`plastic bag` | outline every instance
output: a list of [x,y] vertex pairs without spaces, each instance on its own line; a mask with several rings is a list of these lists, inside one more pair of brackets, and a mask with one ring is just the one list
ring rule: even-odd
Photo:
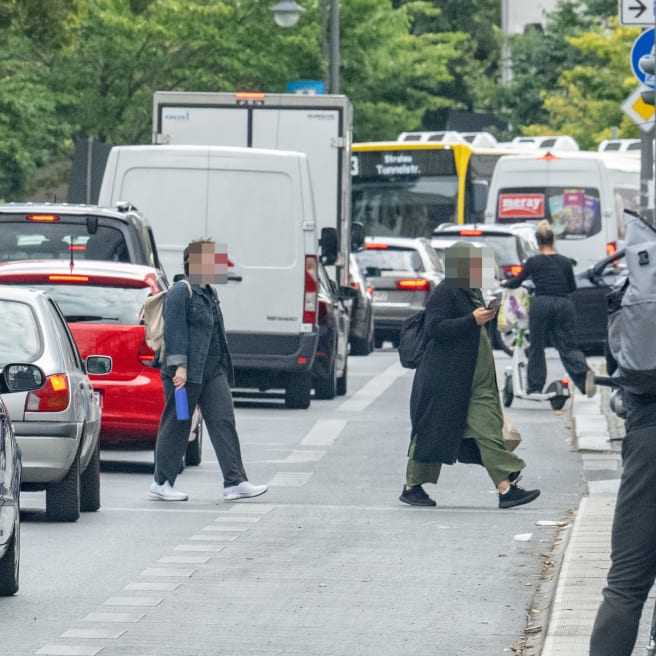
[[509,330],[522,328],[526,329],[528,325],[529,301],[529,293],[523,286],[516,289],[504,289],[502,296],[501,303],[497,317],[497,324],[501,330]]

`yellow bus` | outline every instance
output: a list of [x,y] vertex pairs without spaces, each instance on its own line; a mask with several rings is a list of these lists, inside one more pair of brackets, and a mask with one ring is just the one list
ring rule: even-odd
[[461,223],[483,222],[488,187],[497,160],[504,154],[516,154],[517,150],[502,148],[478,148],[466,143],[451,143],[389,141],[354,143],[352,147],[352,220],[363,223],[367,235],[382,236],[423,237],[430,238],[434,229],[442,222]]

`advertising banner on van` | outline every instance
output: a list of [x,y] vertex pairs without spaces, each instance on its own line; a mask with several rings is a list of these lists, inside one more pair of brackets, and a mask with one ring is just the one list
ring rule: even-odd
[[498,216],[499,220],[508,219],[542,219],[545,215],[545,199],[544,194],[538,193],[503,193],[499,195]]

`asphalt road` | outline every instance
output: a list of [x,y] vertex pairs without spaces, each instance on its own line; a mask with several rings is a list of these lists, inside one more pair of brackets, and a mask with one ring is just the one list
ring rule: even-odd
[[[0,656],[46,655],[231,656],[297,655],[310,656],[460,656],[509,654],[521,649],[525,627],[532,622],[531,605],[559,530],[536,522],[556,523],[578,506],[583,484],[579,455],[571,451],[566,409],[558,414],[545,404],[516,401],[508,412],[525,439],[517,452],[528,462],[522,485],[541,488],[543,494],[533,505],[499,511],[495,489],[482,468],[468,465],[445,466],[439,485],[425,487],[438,503],[437,508],[415,508],[399,503],[409,434],[408,401],[413,373],[400,368],[395,351],[382,349],[367,357],[350,358],[348,395],[331,401],[316,401],[305,411],[287,411],[280,400],[237,402],[237,417],[246,467],[251,481],[269,483],[269,493],[257,499],[229,504],[222,502],[220,473],[207,439],[201,466],[184,470],[176,485],[190,494],[189,502],[164,504],[145,497],[152,475],[152,452],[103,451],[102,510],[84,515],[75,525],[45,522],[43,493],[23,493],[21,590],[15,597],[0,599]],[[549,359],[550,375],[563,375],[558,360]],[[497,354],[498,375],[510,358]]]

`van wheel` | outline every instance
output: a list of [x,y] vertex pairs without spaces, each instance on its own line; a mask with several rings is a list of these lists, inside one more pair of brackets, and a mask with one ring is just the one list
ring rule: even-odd
[[310,372],[304,372],[290,375],[285,392],[285,404],[287,408],[294,409],[306,409],[310,406],[311,398],[312,380]]
[[100,509],[100,457],[99,442],[98,440],[93,454],[85,470],[81,476],[80,505],[81,512],[94,512]]
[[333,361],[328,377],[324,378],[318,378],[314,379],[315,399],[328,400],[334,399],[337,393],[337,382],[335,362]]
[[185,461],[188,466],[197,466],[201,464],[202,458],[202,419],[194,430],[195,436],[193,440],[188,442],[186,450]]
[[81,494],[79,453],[75,458],[68,472],[62,481],[58,483],[52,484],[46,489],[46,518],[51,521],[70,522],[77,521],[80,515],[80,498]]
[[345,361],[342,377],[338,378],[336,388],[336,392],[338,396],[344,396],[347,392],[347,387],[348,365],[348,357]]
[[20,521],[17,517],[13,532],[7,549],[4,556],[0,560],[0,596],[7,596],[15,594],[19,588],[20,545]]

